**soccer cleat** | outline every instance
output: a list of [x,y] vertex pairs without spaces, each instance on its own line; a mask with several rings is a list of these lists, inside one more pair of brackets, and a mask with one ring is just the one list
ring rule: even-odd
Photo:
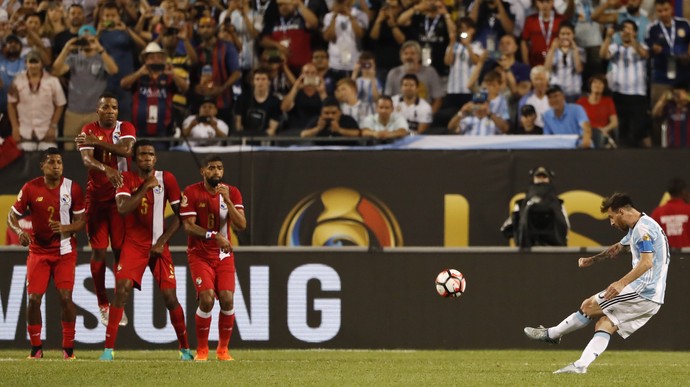
[[190,349],[186,348],[183,348],[179,350],[179,359],[183,361],[188,361],[195,360],[193,354],[192,354]]
[[121,319],[119,323],[119,326],[123,326],[123,327],[127,325],[128,323],[128,319],[125,312],[123,310],[123,313]]
[[114,359],[114,350],[107,347],[99,358],[99,360],[104,361],[113,361]]
[[527,327],[524,328],[524,334],[529,338],[533,340],[541,341],[552,344],[558,344],[561,342],[561,338],[554,339],[549,337],[548,333],[548,329],[541,325],[537,328]]
[[76,357],[72,351],[68,352],[68,351],[63,349],[63,359],[66,360],[76,360]]
[[217,360],[222,361],[234,361],[234,360],[226,348],[226,349],[219,350],[216,352],[216,356]]
[[109,307],[108,303],[103,305],[99,305],[100,319],[101,324],[107,327],[108,323],[109,313]]
[[194,358],[195,361],[207,361],[208,359],[208,348],[204,348],[206,349],[197,349],[197,353],[195,357]]
[[553,372],[553,374],[561,374],[565,373],[576,374],[583,374],[587,373],[587,367],[579,367],[574,364],[575,363],[572,363],[560,369]]
[[34,347],[36,348],[32,348],[30,355],[26,358],[29,359],[39,359],[43,358],[43,352],[41,347]]

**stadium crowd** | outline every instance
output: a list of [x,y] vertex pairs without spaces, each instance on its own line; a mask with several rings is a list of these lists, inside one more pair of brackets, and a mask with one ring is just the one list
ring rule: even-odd
[[[98,96],[107,91],[118,97],[121,120],[133,122],[139,137],[189,137],[193,145],[215,145],[229,136],[363,137],[393,139],[415,134],[503,135],[508,134],[577,134],[582,148],[690,146],[690,125],[688,89],[690,78],[690,22],[680,16],[681,0],[331,0],[65,0],[61,1],[3,0],[0,12],[0,108],[3,137],[11,136],[25,150],[44,149],[55,144],[58,137],[74,138],[85,124],[95,121]],[[72,141],[64,141],[65,149],[75,149]]]

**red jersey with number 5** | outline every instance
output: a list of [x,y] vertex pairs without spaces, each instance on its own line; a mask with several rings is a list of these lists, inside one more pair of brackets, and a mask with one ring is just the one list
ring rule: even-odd
[[[181,192],[175,177],[168,171],[153,171],[160,185],[152,189],[149,189],[136,208],[125,216],[125,244],[133,244],[147,248],[151,247],[165,231],[165,215],[166,201],[172,205],[180,202]],[[131,196],[144,183],[144,179],[134,172],[123,172],[123,185],[117,189],[116,196],[124,195]]]
[[[180,210],[180,214],[183,219],[194,216],[196,219],[196,224],[209,231],[215,231],[220,233],[230,240],[230,228],[228,224],[228,209],[221,195],[219,194],[212,194],[207,191],[203,181],[186,187],[182,195]],[[192,254],[209,259],[218,259],[220,250],[215,239],[207,240],[201,238],[189,236],[187,254]],[[229,187],[229,197],[236,209],[244,209],[241,193],[236,187],[223,184]]]
[[58,221],[64,225],[71,224],[72,214],[79,214],[85,212],[83,193],[78,183],[63,177],[60,184],[55,188],[48,188],[43,177],[39,177],[28,182],[22,187],[12,208],[13,212],[20,216],[30,209],[32,220],[32,227],[30,250],[33,254],[63,255],[73,251],[76,247],[76,240],[74,236],[65,236],[61,241],[61,236],[53,231],[50,226],[50,221]]
[[[117,121],[114,128],[104,128],[100,126],[98,120],[83,126],[81,133],[94,135],[100,140],[110,144],[118,144],[120,140],[127,138],[136,139],[136,131],[133,125],[129,122]],[[89,199],[99,202],[114,200],[115,190],[112,184],[108,179],[104,172],[96,170],[88,170],[88,179],[86,192]],[[122,172],[130,170],[130,159],[126,157],[122,157],[114,155],[98,147],[82,145],[78,147],[80,151],[89,150],[93,150],[95,159],[100,162]]]

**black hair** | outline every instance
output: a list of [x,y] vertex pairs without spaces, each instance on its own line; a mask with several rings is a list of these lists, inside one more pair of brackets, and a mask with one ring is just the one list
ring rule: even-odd
[[41,153],[40,160],[41,164],[47,161],[48,157],[51,155],[61,155],[61,154],[58,148],[54,147],[51,147],[46,149]]
[[633,26],[634,31],[637,32],[638,30],[638,26],[636,22],[630,19],[626,19],[619,24],[619,29],[622,30],[624,25],[627,24],[631,24],[629,25]]
[[117,96],[110,92],[104,92],[99,96],[99,100],[104,99],[116,99],[117,101]]
[[626,193],[615,193],[608,197],[603,200],[600,209],[602,213],[606,213],[610,208],[612,211],[616,211],[620,209],[625,207],[629,207],[634,208],[634,205],[630,196]]
[[135,142],[132,149],[132,159],[136,161],[137,151],[138,149],[143,146],[151,146],[155,148],[154,143],[151,141],[146,139],[142,139]]
[[209,164],[213,162],[221,162],[222,164],[222,158],[218,155],[210,155],[206,157],[205,157],[203,161],[203,167],[207,167],[208,165]]
[[669,181],[667,190],[671,197],[681,197],[688,187],[684,179],[678,178],[674,178]]
[[322,101],[322,109],[326,107],[334,107],[338,108],[339,111],[340,109],[340,104],[336,98],[334,97],[329,96]]
[[406,74],[402,77],[401,81],[401,85],[405,80],[413,80],[417,86],[419,85],[419,81],[418,77],[414,74]]

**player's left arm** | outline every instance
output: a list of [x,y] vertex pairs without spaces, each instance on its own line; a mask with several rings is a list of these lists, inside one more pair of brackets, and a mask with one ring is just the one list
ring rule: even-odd
[[641,276],[653,267],[653,252],[644,252],[640,254],[640,260],[634,268],[619,280],[613,283],[607,288],[604,296],[606,300],[608,300],[616,296],[629,284]]
[[86,220],[85,212],[81,212],[77,214],[73,214],[71,223],[64,225],[57,221],[51,221],[50,224],[51,229],[57,234],[71,234],[79,232],[85,228]]
[[[229,219],[233,228],[238,231],[242,231],[246,229],[246,220],[244,210],[243,208],[237,208],[233,202],[230,197],[230,192],[228,186],[224,184],[220,184],[217,188],[218,193],[220,193],[224,201],[228,208],[228,213]],[[242,197],[237,197],[239,198],[238,205],[240,202]]]
[[165,232],[159,237],[156,243],[152,247],[150,253],[153,256],[158,256],[162,253],[165,246],[173,235],[177,232],[181,225],[179,211],[180,206],[179,202],[170,205],[174,213],[173,219],[169,225],[167,225]]
[[631,251],[629,247],[620,243],[616,243],[600,253],[591,257],[581,258],[579,259],[578,264],[580,268],[588,267],[602,260],[609,259],[613,259],[622,253]]

